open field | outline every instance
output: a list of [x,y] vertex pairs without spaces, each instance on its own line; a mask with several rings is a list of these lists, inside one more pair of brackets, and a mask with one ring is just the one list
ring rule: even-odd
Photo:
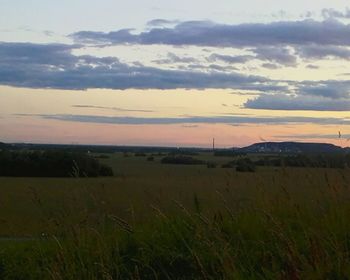
[[[208,168],[204,165],[169,165],[160,163],[161,157],[156,156],[154,161],[147,161],[147,157],[124,156],[119,152],[101,161],[113,167],[115,176],[102,178],[0,178],[0,233],[2,248],[0,266],[1,279],[240,279],[347,279],[350,275],[350,220],[350,171],[346,169],[260,167],[255,173],[241,173],[229,168]],[[201,153],[198,158],[217,162],[220,166],[231,159],[223,157],[214,157],[209,153]]]
[[[244,204],[264,193],[272,195],[287,190],[296,198],[303,201],[314,198],[315,193],[327,192],[330,187],[341,187],[350,181],[350,174],[346,170],[302,168],[283,168],[261,167],[256,173],[240,173],[231,168],[208,168],[204,165],[176,165],[160,164],[160,157],[153,162],[146,161],[146,157],[125,157],[121,154],[115,154],[111,158],[102,160],[114,168],[115,177],[85,178],[8,178],[0,177],[0,235],[4,237],[11,236],[30,237],[47,232],[45,225],[47,221],[43,212],[67,211],[66,215],[72,217],[83,211],[95,216],[96,208],[107,213],[113,214],[128,220],[133,219],[137,222],[141,222],[149,216],[152,206],[168,210],[176,208],[175,200],[192,210],[194,206],[193,201],[196,196],[207,211],[215,212],[222,204],[222,196],[230,204]],[[213,157],[209,154],[200,154],[198,158],[215,161],[222,164],[231,159],[223,157]]]

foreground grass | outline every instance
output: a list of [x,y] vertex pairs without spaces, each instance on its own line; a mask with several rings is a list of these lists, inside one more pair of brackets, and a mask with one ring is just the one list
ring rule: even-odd
[[[81,211],[74,221],[68,218],[74,211],[51,211],[45,215],[50,228],[49,233],[37,239],[24,241],[19,240],[3,241],[0,253],[0,279],[250,279],[350,279],[350,190],[347,182],[331,183],[325,173],[326,187],[309,193],[307,197],[302,197],[282,186],[272,190],[255,188],[255,192],[243,201],[234,199],[236,195],[228,188],[215,192],[216,207],[211,207],[196,194],[191,195],[191,205],[174,200],[167,201],[172,207],[164,207],[160,204],[149,204],[149,219],[143,223],[139,223],[132,219],[127,221],[98,206],[94,199],[86,200],[86,207],[82,212],[80,204],[75,211]],[[39,198],[34,195],[34,199],[40,211],[47,211]],[[90,214],[95,210],[95,215]]]

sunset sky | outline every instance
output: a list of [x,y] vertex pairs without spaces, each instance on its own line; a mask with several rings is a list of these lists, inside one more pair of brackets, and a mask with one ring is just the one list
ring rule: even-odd
[[275,0],[215,0],[177,0],[131,0],[127,1],[105,0],[94,1],[72,0],[51,1],[45,0],[0,0],[0,142],[56,143],[209,147],[214,136],[218,147],[243,146],[262,141],[292,141],[327,142],[343,146],[350,146],[350,6],[348,0],[279,1]]

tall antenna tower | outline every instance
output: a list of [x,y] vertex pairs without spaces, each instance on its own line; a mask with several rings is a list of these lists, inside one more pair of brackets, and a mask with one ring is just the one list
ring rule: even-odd
[[214,153],[215,150],[215,138],[213,138],[212,146],[213,150]]

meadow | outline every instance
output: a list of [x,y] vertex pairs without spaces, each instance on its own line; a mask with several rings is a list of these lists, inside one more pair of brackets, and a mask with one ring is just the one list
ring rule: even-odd
[[209,168],[205,165],[179,165],[161,164],[161,156],[154,156],[154,161],[148,161],[146,156],[137,156],[120,153],[110,154],[100,160],[114,169],[114,177],[85,178],[18,178],[0,177],[0,279],[350,279],[350,173],[348,169],[259,167],[256,172],[238,172],[232,168],[219,167],[231,159],[227,157],[213,157],[212,152],[199,153],[196,158],[217,163],[217,168]]

